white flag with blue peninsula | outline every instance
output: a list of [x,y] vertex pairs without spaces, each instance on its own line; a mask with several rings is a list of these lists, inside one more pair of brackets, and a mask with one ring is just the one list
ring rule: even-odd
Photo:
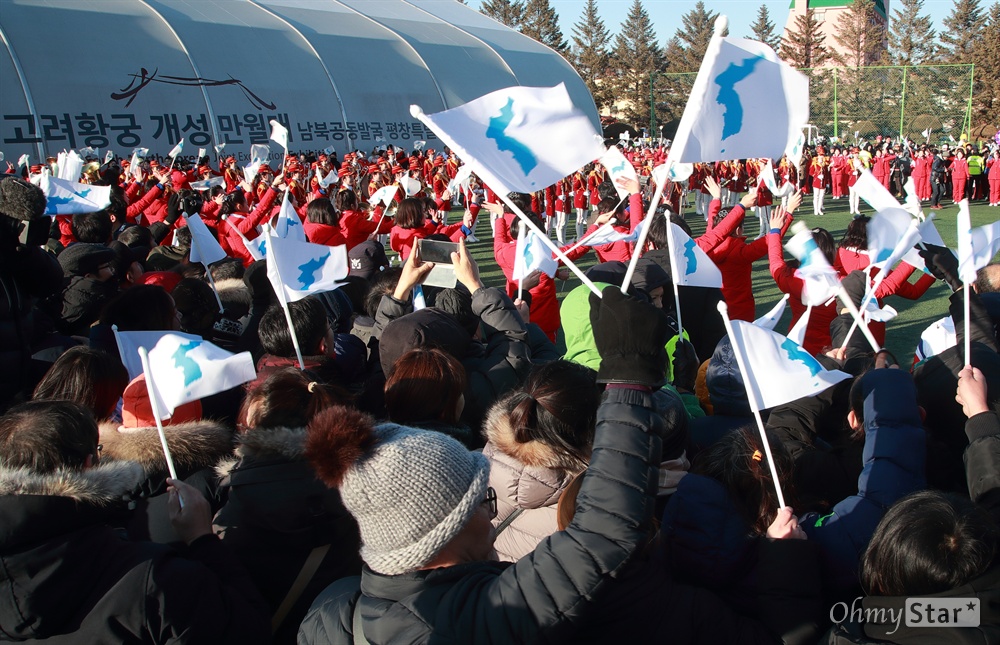
[[196,181],[190,183],[191,188],[198,191],[203,191],[208,190],[216,186],[221,186],[225,185],[225,180],[223,176],[217,176],[209,179]]
[[39,186],[44,193],[46,198],[45,215],[60,215],[97,212],[109,206],[111,188],[106,186],[98,186],[61,179],[44,174],[40,179]]
[[605,154],[605,147],[588,116],[573,104],[563,83],[553,87],[512,87],[492,92],[458,107],[433,114],[426,114],[416,105],[411,105],[411,113],[437,134],[442,141],[458,154],[485,183],[495,189],[528,193],[544,189]]
[[167,331],[139,331],[119,332],[116,326],[112,326],[122,363],[128,372],[130,382],[143,373],[141,361],[138,349],[143,348],[149,351],[166,335],[170,334],[191,341],[202,341],[201,337],[196,335]]
[[180,334],[169,333],[164,335],[148,353],[149,366],[152,377],[151,382],[147,375],[147,386],[152,382],[159,401],[166,407],[160,408],[161,418],[170,416],[178,406],[233,388],[256,378],[254,363],[250,351],[234,355],[203,339],[192,340]]
[[638,176],[632,164],[622,153],[617,146],[611,146],[600,159],[600,163],[606,170],[618,193],[620,199],[627,197],[629,193],[628,189],[619,186],[617,182],[618,178],[624,178],[638,181]]
[[183,138],[169,151],[168,156],[174,159],[183,152],[184,146],[184,140]]
[[976,281],[977,271],[988,264],[992,258],[1000,249],[1000,221],[972,229],[970,216],[968,199],[963,199],[959,204],[959,212],[957,218],[957,226],[959,270],[961,280],[968,284]]
[[673,261],[676,273],[674,280],[677,285],[716,288],[722,288],[722,276],[721,272],[710,258],[682,228],[671,222],[672,232],[671,236]]
[[302,222],[289,200],[289,193],[286,191],[283,197],[280,210],[274,226],[274,234],[281,238],[296,240],[302,242],[306,242],[307,240]]
[[730,340],[740,348],[747,361],[750,382],[744,385],[752,391],[751,404],[755,404],[758,410],[769,409],[801,398],[818,394],[852,376],[839,370],[826,370],[815,357],[787,337],[745,321],[732,320],[734,337]]
[[192,238],[189,259],[192,263],[202,263],[207,269],[210,264],[217,262],[228,257],[225,251],[201,219],[198,214],[186,216],[187,225]]
[[265,235],[266,243],[267,273],[276,294],[282,303],[298,301],[313,293],[334,290],[349,273],[346,245],[333,247],[277,237],[273,235]]
[[671,158],[678,162],[701,162],[753,158],[781,158],[800,136],[809,118],[809,82],[807,77],[779,59],[773,50],[761,42],[721,36],[727,25],[726,16],[720,16],[716,21],[715,30],[693,86],[672,146]]
[[554,276],[558,268],[558,263],[552,256],[552,252],[535,233],[527,229],[522,222],[520,226],[516,243],[515,262],[512,274],[512,280],[521,280],[536,269],[550,277]]
[[786,242],[785,247],[799,262],[799,267],[793,274],[804,281],[801,299],[806,306],[822,306],[837,294],[840,288],[839,276],[813,238],[811,230],[800,221],[792,225],[794,235]]

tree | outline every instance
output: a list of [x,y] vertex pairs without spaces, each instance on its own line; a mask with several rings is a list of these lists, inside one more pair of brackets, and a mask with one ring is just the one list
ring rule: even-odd
[[666,61],[668,72],[694,72],[698,71],[714,31],[715,22],[718,17],[718,13],[708,11],[703,1],[699,0],[693,9],[681,17],[682,25],[675,33],[674,37],[667,43],[666,52]]
[[890,56],[893,64],[912,66],[933,62],[937,56],[938,47],[935,42],[936,34],[929,15],[921,15],[924,0],[901,0],[901,9],[894,10],[891,29],[889,34]]
[[775,32],[775,25],[771,19],[766,5],[762,4],[758,10],[756,21],[750,27],[753,40],[757,40],[767,45],[777,52],[781,42],[780,38]]
[[977,45],[977,58],[975,64],[975,77],[978,88],[973,98],[974,125],[987,125],[1000,129],[1000,3],[994,3],[991,7],[988,22]]
[[611,104],[614,97],[608,82],[610,62],[611,58],[609,48],[611,41],[611,35],[598,13],[596,0],[587,0],[579,22],[574,25],[572,38],[574,43],[573,64],[590,91],[599,110]]
[[563,55],[568,55],[569,47],[560,29],[557,14],[550,4],[548,0],[528,0],[524,9],[524,15],[520,29],[521,33],[530,37],[544,44]]
[[845,12],[841,14],[837,22],[834,39],[840,46],[838,51],[834,53],[834,59],[841,65],[849,67],[862,67],[878,63],[884,59],[886,44],[886,30],[884,22],[878,20],[875,0],[854,0]]
[[520,29],[522,23],[524,18],[525,5],[523,0],[483,0],[480,11],[484,14],[513,29]]
[[649,16],[640,0],[634,1],[615,41],[613,56],[613,64],[615,68],[615,77],[613,86],[616,100],[624,102],[624,117],[636,124],[648,122],[650,115],[649,105],[650,97],[650,80],[652,75],[663,67],[663,54],[657,44],[657,38]]
[[948,63],[957,64],[975,63],[975,54],[986,26],[986,17],[981,8],[979,0],[957,0],[951,14],[943,22],[945,27],[941,34],[941,39],[944,51],[944,58]]
[[808,9],[804,14],[796,16],[794,29],[788,31],[782,39],[780,55],[787,62],[794,67],[802,69],[820,67],[829,60],[830,55],[825,43],[825,35],[821,32],[813,9]]

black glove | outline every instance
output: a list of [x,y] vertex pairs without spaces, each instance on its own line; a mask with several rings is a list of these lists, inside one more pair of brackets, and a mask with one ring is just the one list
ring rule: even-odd
[[919,250],[919,254],[924,260],[927,268],[935,278],[945,281],[951,287],[954,292],[962,288],[963,284],[959,277],[959,264],[957,258],[945,247],[934,245],[926,244],[926,249]]
[[165,219],[166,224],[172,227],[181,216],[180,199],[178,193],[174,193],[169,197],[168,202],[167,215]]
[[690,392],[694,391],[700,363],[694,345],[688,340],[681,338],[676,343],[673,358],[673,384],[679,390]]
[[669,325],[667,317],[662,311],[649,304],[622,293],[618,287],[608,286],[603,292],[603,298],[598,298],[594,293],[590,295],[590,316],[595,343],[602,359],[597,381],[603,383],[627,383],[659,388],[664,384],[667,359],[665,345],[669,337]]

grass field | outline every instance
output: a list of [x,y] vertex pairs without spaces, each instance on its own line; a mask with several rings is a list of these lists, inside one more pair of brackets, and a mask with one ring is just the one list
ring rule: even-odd
[[[931,323],[947,314],[950,289],[939,281],[920,300],[912,301],[893,296],[885,301],[899,311],[899,316],[887,325],[887,346],[905,365],[910,362],[921,332]],[[833,201],[828,195],[825,205],[825,216],[813,217],[811,198],[807,196],[796,217],[811,227],[823,227],[830,231],[836,241],[840,240],[851,220],[847,198]],[[492,234],[485,209],[479,218],[475,233],[480,241],[469,246],[479,264],[483,282],[489,286],[503,286],[504,278],[494,259],[492,248]],[[767,311],[782,296],[769,273],[766,257],[754,264],[753,285],[758,315]],[[956,223],[957,207],[948,203],[943,210],[935,211],[936,225],[946,243],[954,249],[956,242]],[[985,202],[976,202],[971,207],[972,226],[979,226],[1000,220],[1000,209],[987,206]],[[685,212],[685,218],[697,236],[705,231],[703,217],[694,215],[693,205]],[[560,298],[580,284],[579,280],[574,276],[560,286]],[[588,253],[579,264],[584,270],[596,262],[596,254]],[[747,232],[752,236],[757,234],[756,218],[750,216],[747,221]],[[786,310],[785,317],[776,329],[786,333],[791,312]],[[862,211],[871,216],[871,210],[862,202]],[[456,221],[461,212],[453,212],[449,221]],[[573,226],[568,223],[567,228],[571,233]]]

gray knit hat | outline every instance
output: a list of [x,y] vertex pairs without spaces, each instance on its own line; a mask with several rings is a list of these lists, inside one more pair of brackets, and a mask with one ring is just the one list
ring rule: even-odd
[[481,453],[471,452],[457,441],[441,433],[388,423],[373,425],[371,418],[357,411],[335,406],[317,415],[309,425],[306,455],[319,477],[329,486],[339,488],[344,504],[358,522],[362,541],[361,556],[371,569],[386,576],[414,571],[429,562],[468,522],[485,497],[489,474],[489,463]]

